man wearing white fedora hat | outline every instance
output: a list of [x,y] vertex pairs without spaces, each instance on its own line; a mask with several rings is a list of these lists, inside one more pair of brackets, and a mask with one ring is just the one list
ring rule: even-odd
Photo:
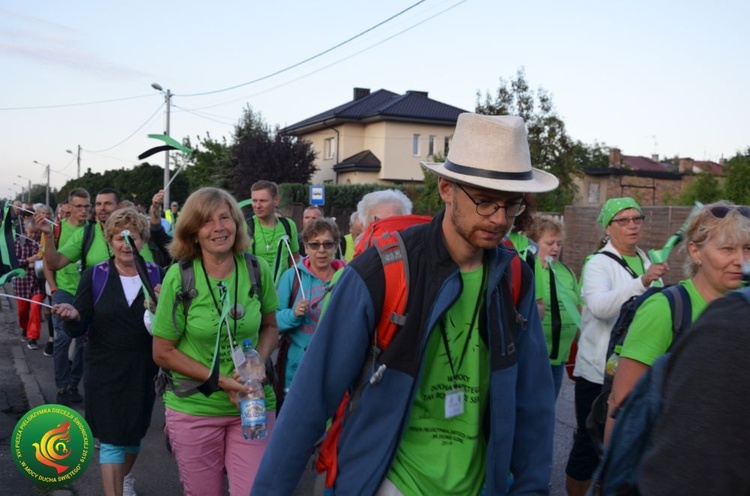
[[[446,208],[430,222],[401,232],[408,259],[409,297],[404,322],[388,347],[380,353],[370,354],[383,303],[385,280],[382,261],[376,249],[368,249],[345,268],[303,360],[260,466],[252,494],[292,494],[312,450],[346,391],[354,395],[337,444],[336,477],[329,489],[338,494],[398,495],[403,494],[548,494],[551,467],[554,418],[554,390],[529,267],[523,262],[521,278],[508,274],[515,253],[500,245],[514,218],[526,209],[522,193],[550,191],[559,185],[555,176],[531,167],[524,121],[520,117],[460,114],[451,149],[444,163],[421,163],[427,170],[438,175],[438,189]],[[516,305],[510,295],[512,280],[521,281],[521,296]]]

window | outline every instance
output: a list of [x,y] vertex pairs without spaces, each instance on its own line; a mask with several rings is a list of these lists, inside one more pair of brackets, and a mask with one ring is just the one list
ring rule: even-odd
[[446,136],[444,139],[444,157],[447,157],[450,148],[450,144],[452,139],[452,136]]
[[420,152],[419,141],[420,136],[419,134],[415,134],[413,135],[413,139],[412,152],[413,156],[420,156]]
[[430,135],[428,138],[428,157],[432,157],[435,153],[435,141],[436,137],[434,135]]
[[599,196],[600,194],[599,183],[593,182],[589,184],[588,191],[588,204],[598,205],[600,201]]
[[335,156],[335,138],[327,138],[324,142],[324,158],[329,159],[333,159]]

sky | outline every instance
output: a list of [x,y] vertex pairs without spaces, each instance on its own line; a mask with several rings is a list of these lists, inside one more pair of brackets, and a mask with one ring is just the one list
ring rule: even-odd
[[[139,153],[162,143],[146,136],[165,131],[165,97],[151,86],[152,82],[173,93],[169,132],[173,138],[228,137],[248,105],[270,125],[284,127],[352,100],[352,88],[428,91],[431,98],[472,112],[478,92],[495,91],[501,78],[510,79],[523,67],[530,87],[548,90],[572,140],[619,147],[625,155],[680,157],[718,161],[750,147],[750,101],[747,97],[750,66],[749,2],[744,0],[603,2],[599,1],[407,0],[335,0],[271,2],[243,1],[150,1],[106,2],[41,0],[30,2],[0,0],[0,197],[16,196],[29,183],[44,184],[47,164],[53,189],[77,176],[76,148],[81,145],[81,173],[134,167]],[[163,164],[163,154],[149,158],[150,163]]]

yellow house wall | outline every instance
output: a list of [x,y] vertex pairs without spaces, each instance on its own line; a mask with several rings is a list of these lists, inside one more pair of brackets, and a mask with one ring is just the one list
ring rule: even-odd
[[[423,125],[419,124],[381,121],[372,124],[348,123],[337,127],[338,134],[332,129],[324,129],[299,137],[311,142],[317,154],[316,163],[318,169],[311,180],[313,184],[323,184],[327,182],[336,182],[336,175],[332,167],[342,160],[364,150],[370,150],[381,162],[381,173],[353,173],[339,174],[338,183],[345,183],[348,179],[353,185],[370,182],[387,183],[406,181],[423,181],[423,175],[419,162],[428,160],[428,135],[435,135],[435,152],[443,153],[445,136],[453,136],[454,126]],[[338,139],[338,155],[330,159],[325,157],[325,140],[329,138]],[[420,156],[413,156],[412,151],[413,134],[420,134]]]

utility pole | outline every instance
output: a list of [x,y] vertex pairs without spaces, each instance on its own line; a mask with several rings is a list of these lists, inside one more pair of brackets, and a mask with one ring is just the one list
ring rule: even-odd
[[80,179],[81,156],[81,147],[80,143],[77,147],[77,153],[74,153],[74,152],[70,150],[66,150],[67,153],[76,155],[77,161],[77,178]]
[[[164,184],[163,188],[164,192],[164,211],[168,210],[170,203],[169,185],[170,179],[170,170],[169,166],[170,162],[170,154],[168,149],[165,153],[164,178]],[[166,118],[165,135],[170,136],[170,121],[171,99],[173,95],[169,89],[165,90],[157,83],[152,83],[151,87],[160,92],[165,96],[166,108]]]

